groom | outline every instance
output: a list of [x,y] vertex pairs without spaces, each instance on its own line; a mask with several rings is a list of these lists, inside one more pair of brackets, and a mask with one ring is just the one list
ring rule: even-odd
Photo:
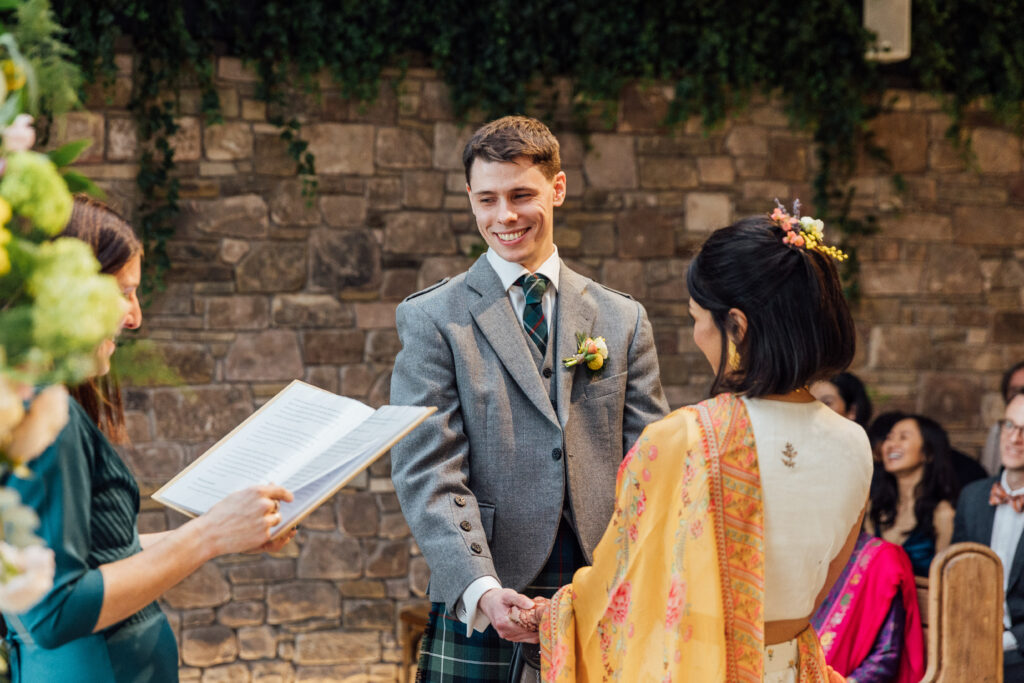
[[[490,249],[466,272],[413,295],[397,308],[397,325],[402,344],[392,375],[391,400],[394,404],[437,406],[437,412],[392,450],[392,477],[405,517],[431,569],[430,597],[434,604],[421,649],[421,681],[506,681],[513,641],[536,642],[536,635],[509,619],[511,607],[532,608],[528,595],[550,595],[588,561],[613,512],[615,474],[624,455],[646,425],[667,413],[650,324],[641,304],[571,271],[560,259],[553,241],[553,212],[566,198],[566,174],[560,170],[559,143],[543,123],[527,117],[508,116],[481,127],[469,141],[463,155],[469,198],[478,229]],[[577,352],[576,334],[607,340],[608,356],[601,370],[564,366],[560,360]]]

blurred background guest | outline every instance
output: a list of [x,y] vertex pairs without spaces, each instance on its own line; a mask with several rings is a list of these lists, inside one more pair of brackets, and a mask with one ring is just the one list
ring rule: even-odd
[[869,506],[870,510],[866,524],[868,531],[902,547],[908,553],[915,575],[926,576],[933,556],[948,546],[952,536],[954,512],[953,504],[959,491],[953,467],[948,435],[936,421],[921,415],[907,415],[894,424],[881,446],[882,467],[872,481]]
[[816,382],[809,388],[814,397],[839,414],[852,420],[867,430],[872,414],[872,404],[864,384],[858,377],[848,372],[841,372],[828,380]]
[[[998,474],[1001,468],[1000,449],[1000,421],[991,426],[979,461],[989,476]],[[1000,387],[1000,392],[1005,405],[1009,403],[1013,397],[1024,391],[1024,359],[1010,367],[1003,375]]]

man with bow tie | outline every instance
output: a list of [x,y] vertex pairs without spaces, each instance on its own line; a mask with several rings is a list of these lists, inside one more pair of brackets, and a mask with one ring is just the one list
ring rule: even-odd
[[962,491],[957,508],[954,526],[953,542],[971,541],[987,545],[1000,557],[1004,571],[1004,681],[1024,681],[1024,559],[1024,393],[1018,393],[1008,402],[1003,419],[999,422],[1000,434],[999,450],[1003,473],[999,475],[971,483]]

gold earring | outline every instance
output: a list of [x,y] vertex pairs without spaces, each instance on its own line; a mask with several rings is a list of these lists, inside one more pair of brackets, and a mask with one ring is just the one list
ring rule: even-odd
[[741,360],[740,355],[733,341],[730,339],[728,342],[728,352],[727,365],[729,370],[736,373],[740,368]]

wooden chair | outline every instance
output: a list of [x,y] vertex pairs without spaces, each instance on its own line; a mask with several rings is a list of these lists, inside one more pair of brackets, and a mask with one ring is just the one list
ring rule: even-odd
[[402,651],[401,679],[402,683],[408,683],[410,679],[410,674],[414,672],[419,650],[419,645],[427,625],[430,608],[430,603],[408,605],[402,608],[399,615],[400,625],[400,631],[399,638]]
[[[922,618],[927,627],[928,669],[921,683],[1003,683],[1002,619],[1003,611],[1003,574],[1000,560],[990,548],[976,543],[958,543],[938,554],[933,561],[927,586],[927,613],[922,608]],[[919,601],[921,597],[921,586],[919,582]]]

